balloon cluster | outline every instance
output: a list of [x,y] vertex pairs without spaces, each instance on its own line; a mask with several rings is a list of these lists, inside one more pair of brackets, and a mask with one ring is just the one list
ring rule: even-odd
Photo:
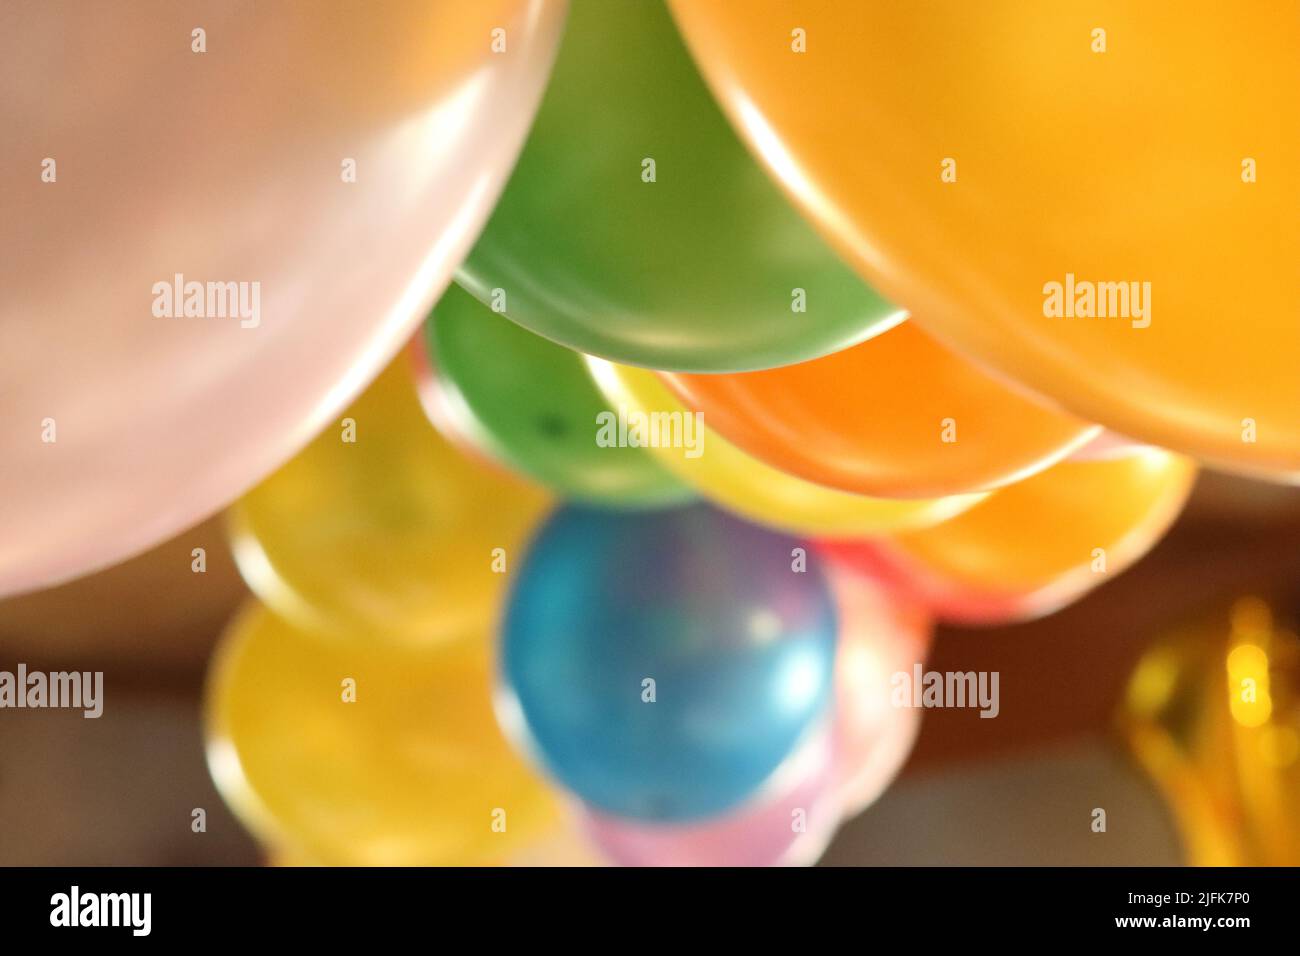
[[[611,863],[756,865],[813,861],[843,818],[872,802],[907,759],[920,712],[890,705],[890,677],[924,660],[930,617],[920,605],[820,559],[808,541],[748,522],[700,502],[666,506],[661,497],[687,494],[643,449],[627,448],[603,463],[593,498],[626,492],[617,505],[577,503],[559,507],[537,528],[550,498],[487,460],[497,446],[485,441],[477,458],[463,453],[431,426],[420,405],[448,385],[429,378],[429,359],[417,341],[307,450],[240,500],[228,515],[236,561],[258,599],[236,618],[223,640],[208,684],[208,764],[227,801],[281,861],[357,864],[453,864],[505,862],[563,830]],[[534,428],[510,418],[504,447],[526,460],[560,469],[575,442],[566,428]],[[584,393],[561,384],[565,374],[597,395],[581,360],[558,365],[555,393],[538,397],[543,421],[555,396]],[[487,420],[474,416],[472,434],[486,434]],[[565,351],[534,338],[527,348]],[[532,765],[569,795],[556,794]]]
[[[10,208],[24,238],[0,264],[16,309],[102,316],[157,276],[186,303],[76,350],[73,324],[21,322],[0,454],[17,465],[1,473],[0,593],[46,584],[128,555],[244,492],[229,514],[235,558],[259,601],[233,623],[211,674],[208,723],[211,770],[232,805],[283,858],[356,863],[502,862],[553,831],[560,816],[607,860],[628,863],[805,863],[899,771],[917,731],[916,711],[892,705],[889,679],[925,656],[932,618],[968,624],[1026,620],[1077,599],[1141,557],[1177,516],[1201,461],[1282,481],[1300,477],[1300,339],[1287,280],[1300,248],[1296,179],[1275,172],[1296,155],[1279,118],[1296,119],[1297,23],[1276,7],[1184,19],[1154,6],[1111,8],[1098,26],[1050,6],[950,3],[942,17],[914,5],[752,1],[420,0],[301,26],[279,8],[207,25],[267,87],[246,88],[189,65],[150,111],[123,108],[154,75],[172,24],[92,13],[76,29],[134,32],[131,44],[95,43],[50,116],[79,117],[95,77],[120,78],[94,95],[120,142],[152,146],[174,100],[209,102],[234,124],[209,152],[164,169],[129,150],[98,165],[97,182],[19,189]],[[64,282],[36,258],[90,216],[122,226],[134,254],[69,256],[92,281]],[[255,312],[226,324],[206,312],[214,284],[183,280],[259,274]],[[52,349],[65,357],[55,378],[38,380],[24,357]],[[1,45],[14,75],[39,75],[22,44]],[[126,66],[95,61],[125,48],[146,51]],[[65,148],[88,167],[92,135]],[[997,46],[973,57],[971,36]],[[51,437],[33,448],[30,421]]]

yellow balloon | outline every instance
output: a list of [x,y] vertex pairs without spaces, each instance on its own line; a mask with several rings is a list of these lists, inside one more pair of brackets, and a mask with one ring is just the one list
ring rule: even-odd
[[1300,686],[1300,645],[1295,634],[1274,623],[1267,605],[1256,598],[1237,601],[1228,614],[1221,613],[1168,635],[1145,653],[1131,678],[1120,711],[1120,727],[1134,755],[1166,797],[1181,833],[1188,863],[1195,866],[1296,866],[1300,861]]
[[1296,279],[1300,253],[1300,16],[1294,0],[1207,2],[944,0],[871,3],[833,0],[671,0],[677,23],[734,124],[795,201],[859,272],[945,342],[1051,398],[1081,417],[1142,440],[1248,472],[1300,482],[1300,339]]
[[[651,446],[651,451],[676,476],[716,504],[754,522],[797,534],[850,536],[886,533],[922,528],[947,520],[983,499],[983,493],[931,499],[882,499],[859,495],[822,486],[788,474],[753,458],[705,426],[700,427],[698,452],[686,447]],[[588,356],[587,361],[595,380],[613,407],[626,416],[660,414],[693,416],[654,373]]]
[[293,460],[237,502],[229,516],[232,545],[238,566],[252,590],[281,616],[311,630],[342,633],[358,631],[420,643],[435,642],[476,627],[497,606],[508,565],[547,505],[546,493],[458,451],[435,431],[421,409],[408,356],[401,354],[352,407]]
[[493,862],[553,829],[559,810],[548,788],[511,749],[498,729],[491,702],[493,673],[489,635],[485,632],[435,648],[411,648],[374,641],[365,633],[346,641],[326,640],[292,627],[255,602],[238,613],[217,649],[207,687],[206,734],[208,765],[218,788],[237,815],[272,851],[272,858],[332,865],[463,865]]

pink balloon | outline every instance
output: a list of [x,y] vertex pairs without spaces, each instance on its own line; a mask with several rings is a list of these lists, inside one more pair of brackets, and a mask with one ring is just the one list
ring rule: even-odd
[[594,845],[612,863],[627,866],[743,866],[806,865],[816,861],[831,839],[840,821],[839,806],[834,794],[834,753],[828,729],[823,730],[776,774],[766,794],[760,794],[750,804],[718,820],[690,825],[653,825],[616,818],[588,809],[580,812],[580,825]]
[[919,603],[902,598],[881,581],[831,566],[828,571],[841,615],[841,630],[836,662],[835,791],[846,817],[855,815],[879,798],[898,773],[913,748],[919,730],[921,713],[918,708],[894,706],[892,677],[899,672],[910,674],[915,663],[924,663],[931,640],[931,622],[928,614]]
[[0,13],[0,165],[4,184],[0,249],[0,596],[46,586],[126,558],[213,513],[283,462],[332,419],[393,356],[421,320],[476,237],[510,171],[540,97],[563,24],[564,0],[391,0],[373,4],[317,0],[243,5],[154,0],[113,3],[6,0]]

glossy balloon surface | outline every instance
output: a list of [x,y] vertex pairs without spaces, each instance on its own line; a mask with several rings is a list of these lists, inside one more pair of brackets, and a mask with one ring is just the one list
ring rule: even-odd
[[692,414],[653,372],[588,358],[595,379],[611,403],[630,423],[636,415],[680,416],[683,439],[690,424],[695,422],[691,444],[661,443],[650,448],[663,465],[708,500],[751,521],[793,533],[847,536],[884,533],[934,525],[970,507],[983,496],[975,494],[913,500],[876,498],[841,491],[798,478],[753,458],[710,429],[701,412]]
[[828,714],[833,695],[832,677],[837,621],[832,595],[816,566],[798,572],[797,540],[753,526],[703,505],[650,513],[626,513],[568,507],[556,513],[534,539],[514,581],[503,625],[501,661],[503,723],[571,793],[604,813],[646,821],[688,821],[717,816],[754,797],[783,762]]
[[1242,597],[1227,608],[1219,607],[1166,633],[1144,652],[1133,673],[1118,711],[1118,723],[1135,759],[1161,791],[1177,824],[1189,866],[1292,866],[1300,847],[1300,829],[1296,812],[1300,799],[1300,656],[1297,635],[1258,597]]
[[1300,19],[1293,4],[1254,0],[1231,4],[967,2],[852,3],[835,0],[673,0],[672,10],[701,68],[736,127],[793,198],[862,275],[954,346],[1121,434],[1239,470],[1300,481],[1300,323],[1296,319],[1295,269],[1300,257],[1300,102]]
[[957,622],[995,623],[1032,618],[1054,611],[1119,573],[1151,549],[1178,516],[1194,482],[1196,465],[1184,457],[1149,448],[1122,458],[1064,462],[989,496],[985,501],[942,525],[889,538],[823,542],[823,547],[833,558],[858,567],[927,605],[940,617]]
[[449,288],[426,323],[422,340],[429,375],[421,381],[421,395],[432,420],[448,437],[548,486],[560,495],[594,503],[628,507],[646,507],[685,502],[694,495],[644,449],[602,445],[596,441],[602,417],[613,414],[593,382],[582,355],[525,330],[482,304],[455,285]]
[[554,73],[518,165],[488,225],[458,276],[484,302],[503,295],[506,314],[521,325],[567,346],[630,364],[697,371],[721,371],[775,366],[844,348],[900,320],[901,312],[866,287],[811,230],[740,143],[699,78],[662,2],[575,1]]
[[484,628],[462,640],[432,651],[399,649],[364,632],[343,641],[297,630],[252,603],[233,622],[217,650],[207,688],[206,742],[209,767],[222,796],[260,839],[290,860],[333,865],[465,865],[492,861],[546,832],[557,820],[557,808],[549,789],[510,748],[494,722],[491,699],[491,646]]
[[408,355],[400,356],[341,418],[319,435],[303,452],[236,503],[229,515],[233,551],[240,569],[253,592],[288,620],[323,633],[373,633],[379,639],[432,645],[482,626],[501,601],[506,579],[524,541],[550,503],[542,490],[464,455],[436,432],[419,406]]
[[916,663],[924,663],[931,641],[931,618],[924,606],[890,586],[889,582],[832,566],[828,571],[840,614],[841,626],[836,661],[836,706],[833,739],[834,743],[835,795],[846,818],[857,814],[874,802],[890,785],[910,755],[920,729],[921,709],[896,705],[894,676],[899,673],[911,674]]
[[[485,220],[518,152],[544,85],[563,22],[565,4],[548,0],[405,0],[366,6],[336,2],[235,5],[147,0],[118,5],[15,1],[5,4],[0,29],[0,169],[5,183],[0,241],[0,529],[0,595],[47,586],[125,559],[214,513],[293,455],[363,388],[417,327]],[[493,54],[491,30],[508,30],[509,51]]]
[[790,762],[786,782],[774,794],[762,796],[716,821],[682,825],[666,825],[630,821],[593,812],[585,813],[580,824],[593,846],[612,862],[624,866],[767,866],[812,864],[821,855],[838,826],[840,815],[834,791],[834,757],[828,734],[823,733]]
[[702,411],[711,428],[758,459],[807,480],[854,493],[887,497],[935,497],[989,490],[1041,470],[1089,441],[1099,429],[1031,400],[945,348],[910,321],[857,346],[822,358],[771,370],[725,375],[662,374],[664,381],[691,408]]

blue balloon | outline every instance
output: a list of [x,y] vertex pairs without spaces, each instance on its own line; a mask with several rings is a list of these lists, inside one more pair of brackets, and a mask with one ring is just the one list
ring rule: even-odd
[[815,564],[796,571],[795,539],[748,524],[703,504],[642,514],[568,506],[552,516],[533,541],[514,582],[503,625],[501,664],[503,722],[563,786],[600,811],[642,820],[685,821],[721,814],[755,795],[784,760],[820,726],[832,700],[837,614],[828,584]]

